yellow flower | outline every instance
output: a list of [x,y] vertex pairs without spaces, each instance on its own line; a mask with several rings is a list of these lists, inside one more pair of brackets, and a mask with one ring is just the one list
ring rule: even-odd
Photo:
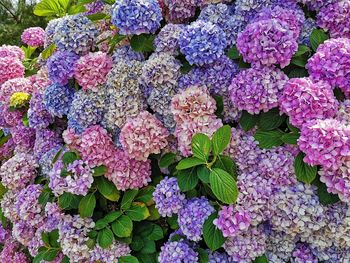
[[24,106],[29,102],[30,98],[30,94],[23,92],[16,92],[15,94],[14,92],[10,98],[10,106],[13,107],[20,107]]

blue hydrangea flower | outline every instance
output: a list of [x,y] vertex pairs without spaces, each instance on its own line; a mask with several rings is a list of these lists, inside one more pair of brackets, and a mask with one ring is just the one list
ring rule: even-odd
[[144,54],[140,52],[136,52],[128,45],[127,45],[120,48],[116,49],[112,57],[113,58],[113,62],[116,63],[121,60],[129,61],[134,60],[141,62],[143,62],[145,59]]
[[181,33],[179,42],[181,53],[184,54],[187,60],[191,65],[195,64],[201,66],[205,64],[209,64],[213,62],[222,56],[227,45],[226,36],[224,31],[215,25],[210,22],[206,22],[199,20],[186,27]]
[[135,34],[137,35],[145,33],[155,33],[158,28],[160,27],[160,23],[162,19],[162,13],[161,9],[157,0],[119,0],[113,5],[112,18],[112,22],[115,26],[119,28],[119,33],[125,35],[130,35]]
[[72,128],[76,133],[81,133],[87,128],[92,125],[100,123],[102,120],[104,113],[105,102],[106,96],[105,91],[101,90],[98,92],[80,90],[76,93],[72,102],[72,105],[69,111],[68,116],[68,127]]
[[55,83],[51,85],[45,90],[44,97],[44,103],[47,110],[53,115],[61,118],[63,115],[67,115],[73,99],[74,93],[74,88],[69,85],[65,85],[63,86]]
[[182,239],[179,241],[167,242],[161,247],[161,251],[159,255],[158,259],[160,263],[179,263],[183,262],[188,263],[197,263],[198,261],[198,253],[192,248],[191,247],[189,243]]
[[317,28],[317,26],[316,21],[311,18],[307,18],[309,19],[306,19],[303,25],[301,33],[299,37],[298,42],[300,44],[306,45],[310,47],[311,46],[310,41],[310,37],[313,30]]
[[205,221],[215,210],[210,204],[206,198],[202,197],[203,198],[193,198],[187,201],[179,212],[178,215],[178,223],[182,232],[189,240],[196,241],[200,241],[201,239],[203,225]]
[[54,37],[54,41],[56,45],[58,50],[63,51],[69,51],[81,55],[88,53],[95,43],[95,39],[98,34],[98,30],[96,26],[92,21],[82,14],[67,16],[62,19],[58,24],[55,31]]
[[64,85],[68,84],[69,79],[73,78],[75,65],[77,61],[80,57],[74,53],[70,52],[62,51],[64,52],[57,52],[55,53],[48,59],[47,64],[48,71],[49,77],[51,81],[59,84]]

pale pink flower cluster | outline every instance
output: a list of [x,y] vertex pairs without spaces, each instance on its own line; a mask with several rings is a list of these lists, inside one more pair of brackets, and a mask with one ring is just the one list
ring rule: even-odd
[[3,84],[0,89],[0,101],[3,103],[9,103],[9,100],[13,93],[18,92],[22,92],[31,93],[32,91],[32,87],[33,87],[31,82],[30,79],[26,78],[16,78],[8,80],[4,83]]
[[15,78],[19,78],[24,76],[25,72],[25,68],[22,63],[18,58],[14,57],[0,57],[0,85],[7,81],[8,80]]
[[164,148],[168,145],[167,138],[169,136],[169,132],[167,130],[159,120],[153,115],[147,111],[142,111],[144,112],[139,113],[137,117],[128,119],[127,123],[123,127],[120,134],[120,141],[124,149],[128,154],[131,157],[137,160],[145,161],[150,154],[159,154],[163,148]]
[[90,53],[80,58],[77,62],[75,66],[75,70],[74,75],[80,86],[85,90],[97,90],[99,86],[105,84],[107,79],[107,75],[112,67],[112,58],[108,54],[101,52],[94,53]]

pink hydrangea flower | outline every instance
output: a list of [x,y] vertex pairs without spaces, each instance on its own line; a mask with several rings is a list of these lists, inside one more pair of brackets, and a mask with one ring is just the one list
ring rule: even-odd
[[298,145],[301,151],[305,153],[304,161],[311,165],[321,165],[325,168],[331,168],[336,169],[340,167],[344,161],[344,159],[350,156],[350,126],[347,125],[335,119],[327,119],[323,120],[313,120],[302,126],[301,135],[298,141]]
[[218,229],[220,229],[225,237],[234,237],[237,232],[241,231],[245,231],[249,228],[251,219],[248,212],[242,211],[238,211],[233,207],[235,206],[224,206],[219,212],[218,218],[213,221],[214,225],[216,225]]
[[45,36],[45,30],[39,27],[32,27],[24,30],[21,36],[21,41],[29,46],[36,47],[44,46]]
[[0,46],[0,57],[10,57],[19,59],[20,61],[24,60],[25,56],[24,52],[20,47],[16,46],[7,45],[4,45]]
[[301,128],[303,124],[309,120],[316,119],[322,119],[331,118],[335,116],[337,112],[339,104],[335,97],[331,88],[328,83],[322,82],[314,83],[310,78],[295,78],[289,80],[284,87],[282,94],[279,100],[281,111],[288,115],[291,124],[299,128]]
[[153,115],[146,111],[142,111],[137,117],[129,119],[122,129],[120,135],[120,141],[123,147],[129,156],[137,160],[143,161],[147,160],[148,156],[151,154],[159,154],[161,150],[168,145],[167,138],[169,136],[169,132],[167,130],[159,120]]
[[29,78],[14,78],[9,80],[8,79],[5,83],[4,82],[0,88],[0,101],[3,103],[9,103],[9,100],[13,93],[18,92],[22,92],[29,93],[29,95],[32,91],[32,84]]
[[22,63],[18,58],[14,57],[0,57],[0,85],[7,81],[8,80],[15,78],[20,78],[24,76],[25,70],[25,69]]
[[107,79],[107,75],[112,67],[112,58],[105,53],[101,52],[94,53],[90,53],[80,58],[77,62],[75,66],[75,71],[74,75],[80,86],[85,90],[93,89],[91,90],[97,90],[99,86],[105,84]]

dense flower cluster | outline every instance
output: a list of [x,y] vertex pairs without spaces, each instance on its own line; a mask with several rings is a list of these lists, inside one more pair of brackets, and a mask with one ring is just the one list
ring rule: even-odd
[[350,45],[350,0],[128,0],[108,1],[96,0],[67,3],[67,8],[47,11],[44,2],[39,3],[34,12],[58,18],[49,21],[45,29],[29,28],[22,33],[23,47],[2,45],[0,51],[0,262],[9,263],[47,262],[98,263],[137,262],[186,263],[249,263],[254,262],[289,263],[337,263],[350,261],[350,72],[349,62]]

